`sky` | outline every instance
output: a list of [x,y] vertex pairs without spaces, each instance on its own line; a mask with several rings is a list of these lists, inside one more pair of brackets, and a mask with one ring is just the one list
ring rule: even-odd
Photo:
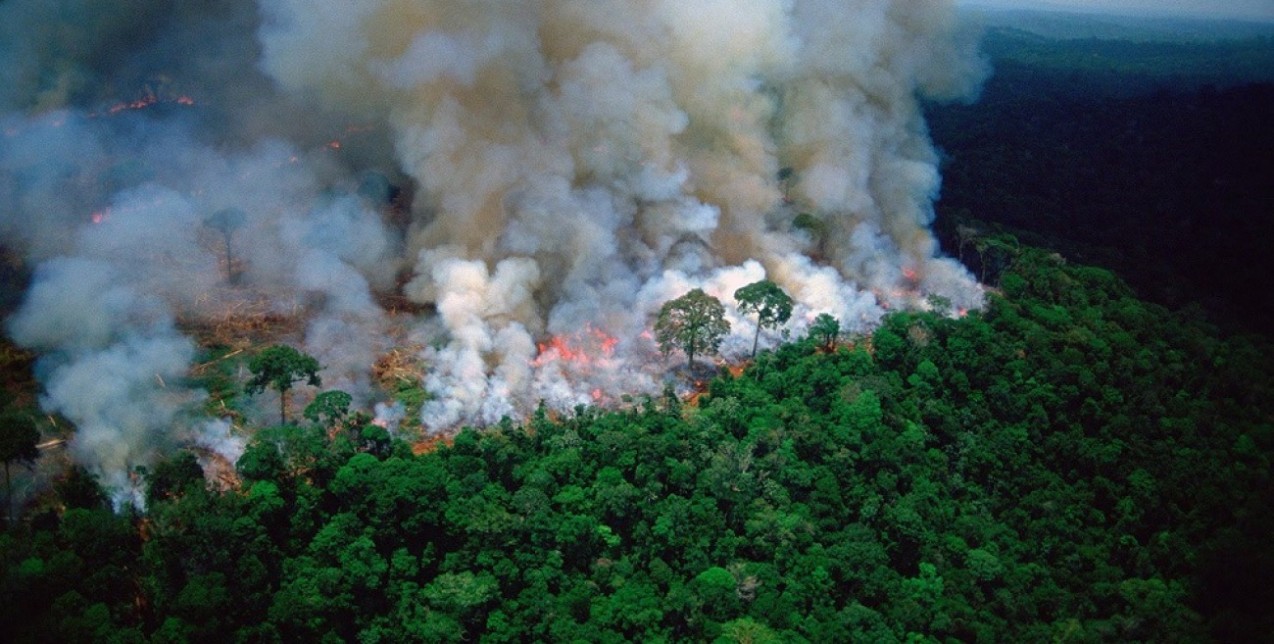
[[981,6],[1022,9],[1031,8],[1048,8],[1081,11],[1158,14],[1193,15],[1220,18],[1239,18],[1274,22],[1274,0],[957,0],[958,4],[969,6]]

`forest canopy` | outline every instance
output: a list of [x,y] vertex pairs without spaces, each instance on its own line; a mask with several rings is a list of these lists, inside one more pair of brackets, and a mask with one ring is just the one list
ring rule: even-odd
[[[1063,41],[997,26],[984,42],[997,70],[977,105],[928,105],[927,121],[944,157],[944,184],[936,224],[945,248],[989,287],[986,307],[959,315],[935,299],[929,311],[891,312],[870,335],[846,335],[830,313],[812,320],[807,334],[706,378],[694,395],[623,396],[615,406],[533,414],[414,446],[358,408],[345,391],[304,391],[304,413],[285,415],[291,385],[320,384],[304,354],[255,363],[226,346],[205,347],[197,384],[220,413],[235,413],[244,369],[257,373],[270,412],[278,394],[280,425],[248,428],[252,438],[225,479],[208,476],[205,453],[186,449],[132,473],[145,492],[144,507],[115,510],[92,472],[76,465],[20,508],[0,536],[0,639],[13,642],[440,641],[1264,641],[1274,629],[1264,592],[1274,574],[1274,349],[1268,337],[1274,306],[1269,252],[1274,91],[1269,38],[1224,44],[1108,42],[1101,34]],[[34,356],[4,341],[0,348],[0,410],[11,446],[4,461],[17,480],[32,459],[46,461],[26,423],[59,423],[35,414]],[[240,279],[241,216],[220,210],[207,220],[229,287]],[[429,396],[412,364],[384,366],[390,398],[418,423]],[[669,367],[670,381],[712,372],[710,343],[685,346],[685,334],[668,341],[701,368]],[[0,267],[0,311],[25,278],[6,261]],[[833,231],[804,213],[790,223],[820,245]],[[773,317],[754,311],[758,329],[788,315],[777,305]]]
[[893,313],[874,334],[832,344],[812,336],[763,353],[738,378],[724,371],[693,404],[670,395],[608,411],[584,406],[559,419],[541,411],[526,422],[458,433],[453,444],[417,455],[387,434],[371,435],[339,414],[310,413],[302,423],[261,432],[240,461],[241,486],[219,492],[207,484],[188,453],[152,469],[147,514],[114,514],[96,494],[80,492],[0,537],[0,628],[10,641],[223,641],[613,640],[834,641],[926,639],[979,641],[1249,639],[1274,628],[1259,591],[1272,573],[1269,461],[1274,435],[1271,349],[1263,340],[1222,337],[1208,324],[1141,301],[1111,272],[1067,263],[1052,253],[1019,246],[995,279],[1003,286],[983,310],[958,319],[930,313]]

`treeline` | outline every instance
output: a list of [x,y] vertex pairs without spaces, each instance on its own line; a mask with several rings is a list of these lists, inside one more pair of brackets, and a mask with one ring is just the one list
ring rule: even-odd
[[1053,37],[1011,27],[997,27],[989,30],[981,42],[983,52],[992,59],[998,73],[1004,69],[1027,68],[1044,78],[1057,76],[1084,86],[1071,88],[1073,93],[1090,97],[1125,98],[1158,90],[1191,90],[1208,85],[1221,87],[1274,81],[1274,29],[1267,28],[1249,37],[1215,38],[1208,40],[1187,35],[1174,40],[1167,29],[1157,37],[1138,39],[1134,28],[1122,28],[1128,37],[1115,36],[1122,29],[1116,28],[1107,36]]
[[0,629],[6,641],[724,641],[1257,641],[1274,630],[1262,590],[1274,573],[1271,456],[1274,440],[1273,350],[1261,340],[1222,337],[1203,321],[1137,300],[1112,274],[1001,240],[984,241],[972,254],[997,253],[995,278],[1002,287],[984,310],[956,319],[936,313],[895,313],[869,338],[805,339],[762,354],[737,378],[724,371],[694,403],[669,394],[608,411],[583,407],[560,419],[539,410],[529,421],[458,433],[453,444],[420,455],[339,404],[315,407],[304,422],[261,430],[238,464],[243,485],[223,493],[209,488],[193,455],[184,452],[150,470],[146,514],[113,514],[90,477],[78,470],[58,486],[65,510],[45,512],[0,537]]
[[[1029,243],[1055,249],[1074,261],[1115,269],[1142,297],[1176,308],[1201,302],[1213,319],[1228,328],[1274,333],[1274,291],[1268,288],[1274,260],[1262,242],[1274,234],[1274,128],[1268,127],[1268,115],[1274,112],[1274,88],[1268,70],[1259,84],[1238,65],[1220,64],[1212,56],[1242,56],[1249,46],[1274,59],[1274,40],[1205,44],[1139,43],[1112,41],[1056,41],[997,33],[986,40],[996,70],[975,106],[933,106],[927,111],[933,137],[945,155],[943,192],[938,208],[944,243],[954,255],[960,225],[990,233],[1003,229]],[[1197,68],[1235,74],[1232,84],[1194,84],[1172,76]],[[1147,67],[1138,74],[1112,61],[1127,58]]]

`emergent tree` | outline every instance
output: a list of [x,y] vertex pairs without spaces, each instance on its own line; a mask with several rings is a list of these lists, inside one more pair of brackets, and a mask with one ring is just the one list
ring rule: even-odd
[[721,301],[699,289],[695,289],[680,297],[665,303],[660,310],[655,326],[655,335],[661,351],[666,355],[676,348],[681,347],[687,354],[688,364],[692,366],[695,354],[707,351],[716,351],[724,337],[730,331],[730,324],[725,318],[725,311]]
[[778,285],[768,280],[762,280],[739,288],[733,295],[739,303],[739,310],[746,314],[757,314],[758,322],[751,353],[755,358],[761,328],[774,328],[786,322],[791,317],[793,302],[791,297]]
[[253,395],[261,392],[268,387],[279,391],[280,399],[281,423],[286,424],[286,413],[288,393],[296,382],[303,381],[312,386],[321,386],[321,380],[317,372],[322,368],[315,358],[287,345],[274,345],[263,350],[251,359],[248,366],[253,375],[246,385],[245,390],[248,394]]

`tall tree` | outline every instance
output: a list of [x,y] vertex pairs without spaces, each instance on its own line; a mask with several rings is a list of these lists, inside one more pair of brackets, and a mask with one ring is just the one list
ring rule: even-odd
[[235,263],[232,244],[233,233],[246,223],[247,216],[243,211],[237,208],[227,208],[218,211],[207,217],[203,224],[221,233],[223,237],[226,263],[226,278],[228,283],[232,284],[236,283],[238,274],[235,270]]
[[724,306],[718,299],[699,289],[695,289],[680,297],[665,303],[660,310],[655,326],[656,339],[662,352],[666,355],[679,346],[688,355],[688,362],[692,367],[695,354],[706,351],[716,351],[724,337],[730,331],[730,324],[725,318]]
[[4,463],[6,503],[8,525],[14,521],[10,472],[10,464],[15,461],[31,464],[40,454],[36,446],[40,437],[37,427],[29,415],[15,411],[7,411],[0,415],[0,458]]
[[739,288],[734,295],[739,304],[740,311],[747,314],[757,314],[758,322],[751,354],[755,358],[761,329],[776,327],[786,322],[791,316],[793,303],[792,298],[780,287],[770,280],[762,280]]
[[317,373],[321,367],[315,358],[288,345],[275,345],[265,349],[251,359],[249,363],[249,370],[254,374],[244,388],[248,394],[258,394],[268,387],[279,391],[280,401],[281,423],[286,424],[286,413],[288,393],[296,382],[303,381],[312,386],[321,386],[321,379]]

